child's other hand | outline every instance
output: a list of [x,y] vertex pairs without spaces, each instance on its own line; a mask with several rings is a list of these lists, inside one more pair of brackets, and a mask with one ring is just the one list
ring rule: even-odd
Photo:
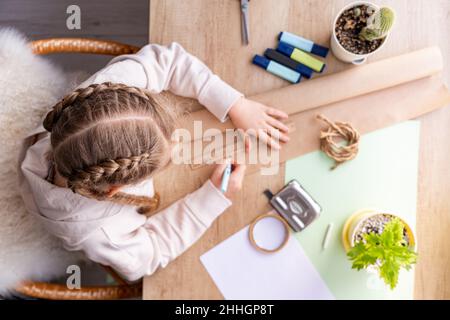
[[[242,185],[243,181],[245,175],[246,165],[242,164],[233,164],[228,186],[227,190],[224,194],[229,200],[242,189]],[[224,164],[218,164],[214,170],[210,178],[211,181],[218,190],[220,191],[223,174],[227,165],[226,163]]]
[[280,149],[279,141],[285,142],[289,141],[288,133],[289,129],[281,120],[284,120],[288,118],[287,114],[277,109],[266,106],[262,104],[245,98],[241,98],[232,106],[228,114],[235,127],[245,130],[253,129],[258,138],[273,148]]

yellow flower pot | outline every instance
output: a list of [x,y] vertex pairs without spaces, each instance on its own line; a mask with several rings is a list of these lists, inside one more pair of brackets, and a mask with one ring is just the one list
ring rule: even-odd
[[347,253],[354,245],[355,237],[356,232],[361,224],[367,219],[371,217],[376,215],[383,214],[390,215],[396,217],[402,221],[405,227],[408,236],[409,242],[409,246],[414,249],[416,248],[416,238],[414,232],[408,223],[403,219],[397,215],[390,212],[383,211],[372,209],[366,209],[358,211],[349,217],[344,225],[342,235],[342,239],[343,245]]

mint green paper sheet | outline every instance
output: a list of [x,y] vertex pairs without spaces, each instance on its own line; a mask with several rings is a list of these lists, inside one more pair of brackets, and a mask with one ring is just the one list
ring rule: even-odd
[[[419,134],[421,124],[417,121],[409,121],[364,135],[361,139],[359,153],[355,159],[343,164],[333,171],[329,170],[334,162],[319,151],[310,153],[287,162],[285,180],[297,179],[321,206],[323,210],[321,216],[306,229],[296,235],[296,237],[330,289],[337,299],[413,299],[414,271],[402,272],[396,289],[392,291],[386,287],[376,274],[351,269],[351,265],[346,256],[341,240],[342,228],[347,218],[356,211],[366,208],[376,208],[400,214],[415,230],[418,168]],[[327,249],[321,249],[328,223],[333,223],[334,226]]]

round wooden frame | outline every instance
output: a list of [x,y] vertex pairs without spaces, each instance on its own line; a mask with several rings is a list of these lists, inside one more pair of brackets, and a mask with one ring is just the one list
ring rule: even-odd
[[[254,248],[255,248],[259,251],[265,253],[275,253],[281,250],[287,243],[289,239],[289,227],[287,223],[280,215],[272,213],[268,213],[259,216],[250,224],[248,233],[250,242]],[[254,228],[259,221],[266,218],[274,218],[278,220],[283,224],[285,231],[285,237],[282,243],[277,248],[273,249],[267,249],[259,246],[256,242],[254,238]]]

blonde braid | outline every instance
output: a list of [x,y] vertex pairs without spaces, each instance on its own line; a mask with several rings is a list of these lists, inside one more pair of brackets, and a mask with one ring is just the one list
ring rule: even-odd
[[96,189],[91,189],[86,186],[78,186],[75,192],[86,197],[95,199],[100,201],[103,200],[109,200],[115,203],[126,205],[132,205],[138,207],[138,212],[142,214],[147,214],[157,210],[159,206],[160,200],[159,194],[155,192],[154,197],[131,195],[123,192],[119,192],[111,196],[107,196],[105,193],[101,193],[95,190]]
[[96,183],[103,179],[107,179],[111,177],[115,174],[121,173],[125,170],[132,170],[145,162],[151,156],[146,152],[138,156],[134,156],[127,158],[122,158],[111,160],[107,160],[99,164],[91,166],[87,168],[75,171],[68,179],[69,183],[71,183],[75,185],[79,183],[85,183],[89,182]]
[[151,158],[149,153],[146,152],[140,155],[127,158],[122,158],[111,160],[107,160],[99,164],[91,166],[81,170],[77,170],[67,179],[68,187],[74,192],[90,198],[94,198],[98,200],[111,200],[117,203],[123,204],[140,206],[138,213],[148,213],[157,209],[160,200],[158,193],[153,197],[131,195],[121,192],[119,192],[109,197],[107,192],[98,191],[95,186],[102,182],[110,180],[118,180],[119,178],[113,176],[121,174],[121,178],[133,175],[133,171],[142,165],[156,166]]
[[153,97],[150,91],[140,88],[127,86],[123,84],[107,82],[99,84],[92,84],[87,87],[77,89],[71,93],[65,96],[63,99],[53,106],[52,110],[47,115],[43,123],[44,128],[48,131],[51,132],[55,124],[57,123],[65,109],[71,106],[76,102],[80,103],[84,100],[95,94],[108,90],[115,91],[122,91],[140,98],[153,102]]
[[159,206],[160,201],[160,197],[158,193],[155,193],[154,197],[139,196],[127,194],[128,193],[118,192],[110,198],[116,203],[127,205],[131,205],[138,206],[138,212],[142,214],[147,214],[156,211]]

